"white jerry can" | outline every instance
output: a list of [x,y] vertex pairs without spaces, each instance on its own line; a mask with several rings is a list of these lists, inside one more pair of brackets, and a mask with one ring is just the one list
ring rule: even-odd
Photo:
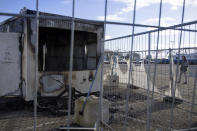
[[[75,105],[74,120],[75,123],[81,125],[79,126],[90,127],[94,127],[95,124],[99,116],[99,98],[93,95],[91,96],[89,96],[89,97],[86,104],[83,114],[80,113],[82,110],[83,105],[85,101],[85,97],[81,97],[75,101]],[[106,123],[110,122],[109,121],[109,102],[105,99],[103,99],[102,113],[103,117],[103,121]]]

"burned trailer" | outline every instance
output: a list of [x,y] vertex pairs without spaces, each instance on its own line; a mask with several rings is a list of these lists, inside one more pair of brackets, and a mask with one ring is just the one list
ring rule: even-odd
[[[23,17],[12,17],[2,22],[0,26],[0,68],[1,72],[0,83],[1,86],[0,91],[0,97],[11,96],[22,97],[26,101],[32,101],[34,97],[35,79],[35,56],[36,34],[36,21],[35,17]],[[39,37],[38,70],[39,82],[38,93],[38,98],[55,98],[60,96],[64,96],[67,94],[68,86],[69,62],[70,56],[71,23],[71,17],[64,16],[40,12],[39,25]],[[87,20],[75,18],[75,30],[74,47],[73,62],[72,83],[72,87],[77,95],[82,94],[87,94],[87,93],[92,82],[94,80],[92,91],[92,93],[99,93],[100,83],[100,69],[98,65],[101,54],[104,22],[94,22]],[[36,11],[26,9],[22,9],[20,14],[29,15],[35,15]],[[97,77],[94,78],[94,74],[98,68]],[[58,17],[58,19],[51,18],[53,17]]]

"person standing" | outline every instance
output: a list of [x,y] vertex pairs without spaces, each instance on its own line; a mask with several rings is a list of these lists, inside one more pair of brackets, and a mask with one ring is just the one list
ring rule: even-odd
[[182,60],[180,69],[180,73],[178,83],[180,83],[182,75],[184,74],[185,80],[184,84],[187,84],[187,71],[188,65],[189,65],[187,60],[185,56],[182,56]]
[[117,58],[114,52],[113,58],[113,62],[114,68],[116,68],[117,62]]

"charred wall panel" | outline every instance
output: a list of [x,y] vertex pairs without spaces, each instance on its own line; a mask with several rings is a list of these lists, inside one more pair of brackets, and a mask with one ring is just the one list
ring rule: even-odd
[[0,26],[0,32],[11,32],[22,33],[23,31],[23,27],[24,23],[23,25],[24,18],[11,18],[13,19],[9,19],[3,22]]

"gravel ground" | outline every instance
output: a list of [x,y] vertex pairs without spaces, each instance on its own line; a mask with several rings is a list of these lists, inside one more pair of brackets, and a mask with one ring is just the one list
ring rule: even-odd
[[[151,113],[150,118],[150,125],[151,131],[159,130],[162,131],[168,131],[170,126],[171,120],[171,113],[173,109],[173,117],[172,129],[182,129],[190,127],[197,127],[197,106],[194,106],[192,117],[190,117],[192,97],[193,93],[194,85],[194,72],[197,66],[190,66],[188,73],[189,79],[186,85],[182,84],[178,84],[178,89],[181,94],[183,101],[182,103],[174,105],[174,108],[172,108],[172,104],[167,102],[163,101],[165,91],[169,90],[169,72],[167,72],[169,67],[168,65],[159,65],[158,67],[157,82],[157,86],[160,92],[161,93],[154,93],[154,99],[152,103]],[[147,90],[139,88],[132,89],[126,90],[126,83],[122,83],[117,86],[104,86],[104,97],[110,101],[110,121],[109,125],[118,131],[124,130],[124,123],[126,126],[126,131],[142,131],[146,130],[147,118]],[[27,107],[18,109],[3,108],[3,106],[0,111],[0,131],[29,131],[33,130],[33,118],[32,105]],[[56,131],[54,129],[66,124],[66,116],[57,116],[53,115],[47,111],[38,112],[38,120],[37,118],[38,131]],[[128,112],[125,116],[126,98],[126,94],[129,93]],[[128,76],[121,75],[120,79],[126,79]],[[16,107],[20,105],[14,104],[10,107]],[[195,96],[194,102],[197,103]],[[151,70],[153,70],[153,66],[151,66]],[[124,122],[126,118],[126,125]],[[152,75],[151,79],[154,77]],[[126,72],[125,70],[122,71]],[[128,68],[125,69],[128,70]]]
[[[197,108],[195,107],[193,111],[194,112],[192,115],[192,120],[190,117],[191,105],[184,102],[179,104],[175,104],[173,108],[172,107],[172,103],[164,102],[162,98],[157,94],[154,94],[155,98],[152,104],[150,122],[152,130],[153,131],[157,130],[157,129],[162,131],[169,130],[171,117],[171,113],[172,109],[173,109],[173,121],[172,128],[175,129],[184,129],[190,127],[190,126],[195,127],[197,122]],[[147,113],[147,100],[146,91],[144,90],[139,89],[132,91],[132,92],[129,99],[129,110],[126,118],[127,123],[127,127],[126,125],[128,131],[132,131],[138,130],[143,131],[146,129]],[[125,103],[126,101],[122,96],[120,100],[119,95],[123,95],[125,93],[125,89],[124,89],[117,91],[120,92],[115,95],[113,100],[110,99],[111,104],[110,107],[111,122],[110,125],[115,129],[121,130],[124,124],[125,117]]]
[[[193,108],[193,112],[190,116],[192,105],[191,106],[194,89],[195,70],[197,66],[195,65],[190,66],[188,72],[188,84],[182,84],[184,79],[182,75],[182,82],[177,84],[177,90],[181,95],[181,99],[184,102],[177,103],[172,107],[172,103],[164,101],[163,98],[167,100],[171,101],[170,97],[165,97],[165,92],[169,92],[170,88],[169,87],[169,64],[163,64],[157,65],[156,82],[157,90],[160,92],[154,93],[153,98],[150,114],[150,127],[152,131],[156,131],[157,130],[162,131],[166,131],[170,130],[170,127],[177,130],[184,129],[191,127],[197,127],[197,110],[196,104]],[[139,88],[131,89],[126,89],[126,83],[122,83],[117,86],[112,86],[106,85],[104,88],[104,92],[105,98],[110,101],[110,109],[111,121],[110,126],[118,130],[123,130],[124,124],[126,118],[126,129],[129,131],[142,131],[146,130],[147,118],[147,101],[148,97],[146,89]],[[128,74],[122,73],[126,70],[117,69],[117,74],[121,77],[118,79],[128,79]],[[126,100],[126,96],[127,92],[129,94],[128,111],[128,115],[125,114]],[[154,67],[155,66],[151,65],[150,70],[150,78],[153,82]],[[196,97],[195,95],[194,101],[197,105]],[[139,71],[137,66],[135,71]],[[173,111],[173,116],[171,119],[171,114]],[[176,70],[176,64],[173,69]],[[152,100],[152,95],[150,95],[150,99]],[[197,93],[197,89],[195,92]],[[125,69],[128,70],[128,68]],[[149,93],[152,94],[152,92]],[[179,102],[181,101],[176,101]]]
[[[34,121],[33,117],[33,113],[31,110],[27,109],[21,109],[17,110],[11,110],[4,112],[1,111],[0,120],[1,125],[0,127],[0,131],[32,131],[33,129],[33,125]],[[60,116],[62,117],[52,115],[46,112],[38,112],[37,127],[38,127],[37,130],[40,131],[51,131],[55,129],[56,128],[60,127],[61,125],[65,125],[66,119],[66,117],[64,116]]]

